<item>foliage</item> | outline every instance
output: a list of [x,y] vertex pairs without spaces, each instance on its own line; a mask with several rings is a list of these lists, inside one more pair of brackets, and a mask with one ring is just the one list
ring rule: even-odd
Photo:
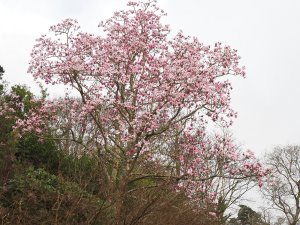
[[[22,142],[27,141],[33,136],[30,134],[25,135],[21,141],[18,140],[17,133],[13,131],[13,127],[15,124],[17,118],[23,118],[26,113],[38,105],[34,101],[34,96],[26,86],[20,85],[14,85],[9,89],[3,81],[2,89],[0,95],[0,161],[0,170],[3,174],[2,175],[1,184],[5,184],[13,172],[14,161],[17,155],[21,155],[24,153],[24,149],[22,149]],[[33,148],[37,149],[44,146],[36,141],[31,140],[32,146],[26,145],[28,149],[29,148]],[[38,157],[39,150],[34,153],[32,151],[30,154],[35,157]]]
[[[3,77],[3,75],[5,72],[2,66],[0,64],[0,82],[1,80],[2,81]],[[3,86],[2,82],[0,84],[0,94],[1,96],[4,88],[4,84]]]
[[240,209],[239,209],[237,218],[233,218],[229,220],[228,225],[270,225],[268,222],[264,221],[261,215],[249,207],[245,205],[239,205]]
[[[47,172],[43,169],[36,169],[30,168],[23,174],[17,176],[8,183],[6,190],[3,194],[1,200],[1,204],[4,208],[4,213],[6,213],[3,221],[7,223],[28,224],[37,224],[41,220],[45,224],[91,224],[97,217],[105,202],[101,199],[91,195],[82,189],[75,183],[67,182],[60,178]],[[103,224],[98,222],[96,224]]]
[[57,173],[58,171],[60,157],[60,153],[57,151],[54,143],[53,140],[44,140],[43,142],[39,141],[37,136],[33,134],[29,134],[20,138],[16,147],[16,151],[15,155],[18,160],[23,161],[30,162],[30,164],[36,168],[40,168],[43,167],[47,168],[47,170],[52,172],[53,173]]
[[5,72],[2,66],[0,64],[0,80],[2,80],[2,77]]

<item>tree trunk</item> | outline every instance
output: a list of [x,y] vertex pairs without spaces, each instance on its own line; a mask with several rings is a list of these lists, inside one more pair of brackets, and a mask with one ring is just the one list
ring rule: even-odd
[[127,187],[126,189],[127,184],[124,184],[124,183],[119,186],[119,190],[116,191],[118,192],[116,201],[115,206],[116,211],[115,216],[115,220],[114,225],[126,225],[126,209],[125,204],[127,196]]

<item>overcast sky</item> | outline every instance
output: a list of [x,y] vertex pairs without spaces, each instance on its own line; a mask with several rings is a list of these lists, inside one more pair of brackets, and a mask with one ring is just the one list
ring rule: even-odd
[[[300,87],[300,77],[298,73],[300,54],[300,1],[294,0],[158,0],[158,4],[169,14],[163,21],[170,24],[173,33],[182,30],[187,35],[196,36],[205,44],[212,44],[218,41],[229,45],[238,50],[242,58],[242,63],[247,69],[247,79],[235,78],[233,84],[232,106],[239,113],[232,129],[238,142],[260,154],[276,145],[295,144],[300,144]],[[32,87],[33,92],[37,90],[30,75],[26,73],[29,60],[29,55],[36,38],[48,32],[48,28],[66,18],[73,18],[78,20],[83,30],[95,33],[99,32],[97,26],[99,22],[111,16],[114,11],[125,8],[126,1],[116,0],[16,0],[0,0],[0,63],[6,71],[4,78],[12,83],[25,83]],[[55,93],[56,89],[50,89],[51,93]]]

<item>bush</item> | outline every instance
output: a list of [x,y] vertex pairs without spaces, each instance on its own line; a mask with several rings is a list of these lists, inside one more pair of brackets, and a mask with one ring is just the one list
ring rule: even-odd
[[54,141],[50,140],[45,140],[42,142],[38,141],[38,139],[34,134],[30,134],[21,138],[18,143],[16,147],[16,158],[22,162],[25,162],[31,164],[34,168],[38,168],[41,167],[47,170],[51,173],[55,173],[55,175],[58,171],[60,155],[59,151],[57,151],[55,145]]
[[80,187],[75,183],[66,181],[60,177],[51,174],[40,168],[38,169],[30,168],[23,174],[17,176],[9,182],[0,200],[2,210],[0,210],[3,214],[2,223],[7,224],[42,224],[39,222],[43,220],[43,224],[104,224],[103,221],[105,221],[112,215],[106,201],[89,193]]

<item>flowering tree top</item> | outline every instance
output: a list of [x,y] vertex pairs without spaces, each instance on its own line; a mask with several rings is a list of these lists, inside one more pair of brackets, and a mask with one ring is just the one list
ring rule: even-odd
[[239,65],[239,57],[236,51],[217,42],[214,47],[202,45],[197,38],[186,37],[181,31],[173,38],[169,37],[170,32],[168,26],[161,24],[160,18],[166,14],[156,6],[155,1],[148,1],[147,3],[137,2],[128,2],[129,10],[116,12],[113,17],[98,25],[105,31],[105,36],[97,36],[80,31],[77,21],[68,18],[58,25],[51,26],[50,30],[55,36],[43,36],[37,40],[31,55],[32,59],[28,70],[37,79],[43,79],[46,83],[57,84],[62,83],[78,91],[85,106],[85,112],[91,112],[104,103],[111,111],[100,119],[109,120],[118,119],[121,125],[130,128],[130,133],[136,135],[141,132],[145,135],[152,133],[159,133],[165,128],[192,117],[200,119],[199,114],[206,115],[215,120],[233,117],[235,113],[229,108],[231,84],[223,77],[227,75],[244,76],[244,70]]

